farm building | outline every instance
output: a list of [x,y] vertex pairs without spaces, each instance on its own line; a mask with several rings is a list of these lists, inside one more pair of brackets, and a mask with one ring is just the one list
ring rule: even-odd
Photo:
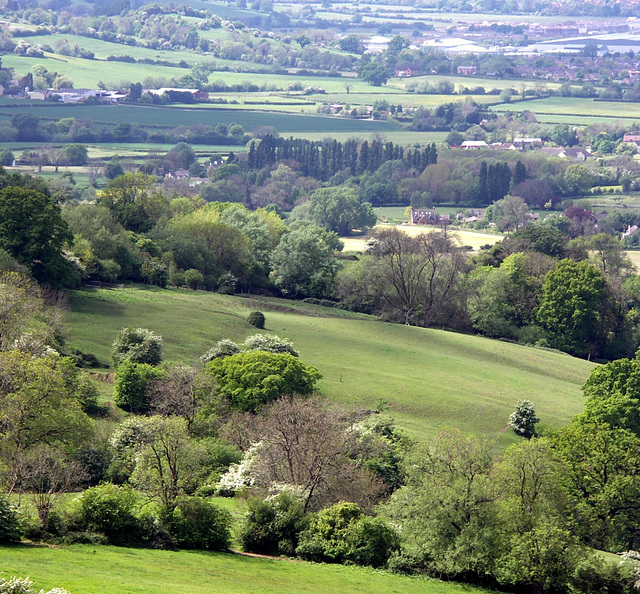
[[175,88],[164,87],[157,89],[145,89],[144,93],[160,96],[166,93],[168,94],[175,93],[184,94],[188,94],[192,95],[194,100],[207,100],[209,96],[208,92],[197,89]]
[[488,144],[484,141],[465,141],[461,143],[461,148],[465,150],[487,148]]
[[412,208],[410,215],[410,224],[415,225],[448,225],[450,222],[450,215],[440,215],[436,213],[435,209],[419,208],[416,209]]
[[364,40],[364,44],[368,53],[373,54],[378,54],[382,53],[388,49],[389,42],[391,41],[391,38],[386,37],[382,36],[373,36],[370,38]]
[[539,151],[549,156],[556,156],[560,158],[569,159],[575,161],[582,162],[593,156],[587,150],[579,147],[571,148],[564,148],[544,147]]

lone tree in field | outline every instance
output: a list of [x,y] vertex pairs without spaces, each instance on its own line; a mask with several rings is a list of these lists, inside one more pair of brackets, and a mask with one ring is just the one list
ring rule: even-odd
[[144,328],[125,328],[119,332],[112,346],[112,357],[116,366],[122,364],[126,359],[134,363],[143,363],[151,365],[158,365],[162,360],[162,337],[154,334],[151,330]]
[[523,400],[517,404],[515,410],[510,416],[510,422],[509,424],[517,434],[527,438],[532,438],[535,434],[535,424],[539,422],[539,420],[535,414],[535,408],[533,403],[527,400]]

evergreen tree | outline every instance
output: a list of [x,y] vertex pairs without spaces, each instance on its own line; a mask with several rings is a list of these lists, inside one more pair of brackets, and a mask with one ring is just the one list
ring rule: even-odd
[[527,179],[527,171],[525,166],[519,159],[515,166],[513,178],[513,186],[517,185],[523,182]]

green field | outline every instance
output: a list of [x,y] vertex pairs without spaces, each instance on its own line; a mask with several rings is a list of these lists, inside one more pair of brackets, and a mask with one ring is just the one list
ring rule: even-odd
[[272,126],[282,133],[331,132],[336,129],[346,132],[359,133],[389,132],[399,130],[398,126],[388,122],[312,115],[300,115],[246,111],[236,111],[192,108],[152,107],[129,105],[70,105],[50,104],[42,102],[27,102],[24,107],[6,106],[0,107],[0,119],[9,119],[17,113],[27,112],[39,117],[55,119],[73,117],[77,119],[88,118],[95,122],[103,123],[134,122],[144,127],[162,127],[189,126],[199,124],[215,126],[220,123],[227,125],[238,123],[248,131],[263,126]]
[[564,354],[456,333],[384,323],[365,316],[285,300],[228,297],[210,293],[133,287],[122,290],[99,289],[71,292],[69,323],[71,347],[96,354],[102,362],[109,362],[110,346],[117,332],[124,326],[146,326],[164,337],[166,360],[192,363],[219,339],[227,337],[239,341],[256,331],[245,322],[248,311],[255,309],[265,312],[267,320],[266,331],[292,339],[304,362],[317,366],[323,375],[318,387],[322,393],[349,407],[375,408],[384,400],[398,423],[418,438],[425,438],[441,427],[459,427],[464,431],[492,436],[503,447],[515,440],[515,435],[505,428],[515,403],[525,398],[533,401],[544,426],[553,427],[564,425],[583,408],[583,399],[580,388],[594,365]]
[[[103,81],[108,88],[117,88],[135,82],[141,81],[147,76],[172,78],[186,74],[189,70],[165,66],[126,63],[114,61],[97,61],[65,56],[47,54],[52,57],[47,59],[33,57],[19,56],[12,54],[4,54],[2,58],[2,66],[6,68],[14,68],[16,75],[23,76],[31,70],[33,66],[41,65],[51,72],[56,72],[67,75],[73,82],[76,88],[97,88],[99,81]],[[127,49],[123,45],[123,53]]]
[[[72,48],[76,43],[80,48],[94,52],[96,60],[103,60],[110,55],[118,56],[127,55],[137,59],[141,58],[162,59],[176,64],[183,59],[191,65],[197,61],[201,61],[202,57],[191,51],[161,50],[127,45],[79,35],[58,33],[54,34],[32,36],[27,38],[28,42],[34,45],[39,44],[47,44],[55,48],[55,44],[64,38]],[[47,59],[43,64],[49,63],[50,58],[65,60],[68,56],[46,52]],[[99,62],[95,67],[100,68],[103,67]]]
[[499,112],[528,110],[535,113],[540,121],[550,123],[568,123],[588,125],[592,123],[614,120],[625,120],[625,125],[629,124],[631,120],[640,120],[640,104],[628,102],[618,102],[598,101],[586,98],[552,97],[541,99],[529,100],[519,103],[515,106],[511,104],[504,104],[493,106],[492,110]]
[[40,588],[64,587],[74,594],[155,594],[164,593],[181,594],[208,593],[225,594],[254,593],[314,593],[319,591],[338,594],[378,592],[404,594],[450,594],[479,593],[485,591],[467,586],[422,578],[410,578],[362,568],[260,558],[237,554],[190,551],[179,552],[84,545],[56,547],[17,545],[0,547],[0,564],[2,577],[29,576],[35,583],[36,592]]
[[[456,238],[460,245],[469,247],[474,251],[479,251],[483,245],[491,245],[503,239],[503,235],[490,233],[472,231],[468,230],[451,228],[450,233],[452,237]],[[352,251],[361,252],[364,248],[366,239],[363,235],[359,237],[340,237],[344,244],[344,251]],[[427,232],[434,232],[438,230],[436,227],[415,226],[403,225],[398,227],[403,231],[411,235],[416,235]],[[384,227],[388,225],[379,225],[376,227]],[[440,212],[444,212],[443,208]]]

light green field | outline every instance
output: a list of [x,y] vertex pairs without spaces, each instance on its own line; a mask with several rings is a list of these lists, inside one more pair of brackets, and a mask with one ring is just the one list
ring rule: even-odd
[[104,82],[108,88],[118,88],[134,82],[140,82],[147,76],[172,78],[186,74],[189,70],[163,66],[105,61],[88,60],[74,57],[60,56],[53,54],[46,54],[51,57],[46,59],[6,54],[2,56],[2,65],[6,68],[10,67],[15,69],[16,76],[24,76],[36,65],[40,64],[50,71],[64,74],[72,80],[76,88],[97,88],[100,81]]
[[[108,55],[121,56],[127,55],[137,59],[142,58],[160,59],[175,63],[183,60],[191,65],[196,62],[202,61],[202,56],[190,51],[160,50],[122,44],[78,35],[60,33],[38,36],[33,36],[26,39],[29,43],[35,44],[50,45],[55,49],[55,44],[65,38],[72,48],[76,43],[82,49],[92,51],[98,60],[104,60]],[[65,60],[68,56],[46,53],[48,59],[55,58]],[[95,67],[99,69],[103,66],[99,61]],[[180,76],[179,69],[173,76]]]
[[500,99],[496,96],[488,95],[461,95],[457,94],[447,95],[440,95],[418,94],[400,91],[392,87],[390,85],[382,88],[380,93],[373,92],[363,93],[344,92],[313,95],[307,96],[319,103],[336,103],[356,105],[373,105],[376,101],[385,100],[394,105],[400,104],[404,106],[419,106],[432,107],[448,103],[463,102],[468,98],[482,104],[500,103]]
[[[255,104],[255,95],[252,94],[250,98],[246,104],[241,98],[239,101],[237,93],[234,98],[238,103],[202,104],[198,104],[198,108],[209,109],[237,111],[272,112],[298,114],[317,114],[317,107],[322,104],[314,101],[307,101],[293,100],[283,104],[284,98],[273,98],[271,102],[261,98],[257,99],[261,104]],[[172,104],[171,107],[184,108],[190,107],[185,104]],[[224,97],[221,95],[212,95],[212,98]]]
[[492,107],[494,111],[502,112],[509,111],[519,111],[526,109],[535,113],[540,121],[551,121],[561,123],[577,122],[578,118],[585,123],[614,119],[622,120],[633,119],[640,119],[640,104],[628,102],[618,102],[596,101],[592,99],[579,98],[552,97],[543,99],[531,100],[519,103],[516,107],[511,104],[503,104]]
[[169,592],[173,594],[306,593],[324,592],[337,594],[382,592],[390,594],[450,594],[479,593],[485,591],[462,585],[421,578],[410,578],[362,568],[260,558],[236,554],[187,551],[180,552],[83,545],[52,547],[20,545],[0,547],[0,566],[4,572],[1,577],[28,576],[35,582],[35,592],[41,588],[64,587],[74,594],[156,594]]
[[[488,244],[491,245],[503,239],[502,235],[454,229],[449,229],[451,237],[457,238],[460,245],[466,246],[470,246],[474,251],[478,251],[481,247]],[[365,237],[341,237],[344,244],[344,251],[363,251],[366,239]],[[414,236],[422,233],[439,231],[437,227],[406,225],[395,225],[400,229],[410,235]],[[384,228],[389,225],[377,225],[376,228]],[[439,211],[444,213],[444,208]]]
[[439,428],[452,427],[496,438],[501,448],[516,440],[514,433],[506,429],[509,415],[518,401],[528,399],[536,403],[536,411],[546,426],[557,427],[565,424],[583,408],[583,399],[580,389],[594,364],[563,354],[469,335],[385,323],[361,315],[284,300],[230,297],[210,293],[135,287],[122,290],[103,289],[71,292],[69,320],[70,347],[93,353],[103,362],[109,362],[110,346],[117,332],[125,326],[145,326],[164,337],[166,360],[193,363],[207,350],[225,336],[239,342],[256,331],[245,322],[249,310],[262,310],[266,316],[266,331],[292,339],[305,363],[315,365],[324,375],[318,386],[322,393],[349,407],[375,408],[386,400],[393,417],[414,436],[423,439]]
[[640,251],[633,250],[629,250],[624,252],[625,254],[631,261],[637,270],[640,270]]
[[[227,85],[249,82],[259,85],[269,85],[286,90],[290,84],[300,83],[303,88],[311,86],[324,88],[327,93],[338,93],[345,92],[344,83],[348,82],[351,86],[351,92],[355,93],[360,92],[369,93],[376,92],[376,88],[362,80],[349,77],[345,78],[339,77],[305,76],[277,74],[221,72],[214,72],[209,77],[209,83],[218,80],[223,80]],[[379,88],[380,93],[398,93],[402,90],[389,87]]]
[[[111,158],[114,154],[123,157],[141,157],[156,153],[164,154],[172,149],[176,145],[172,144],[138,143],[97,143],[93,144],[86,144],[90,159]],[[238,153],[246,152],[246,146],[238,145],[208,145],[194,144],[190,147],[199,155],[209,155],[215,153],[227,153],[231,151]],[[0,144],[0,150],[8,149],[17,153],[28,149],[35,150],[40,144],[31,142],[9,142]],[[52,143],[48,146],[55,148],[61,148],[65,143]],[[72,166],[68,170],[75,170]],[[61,171],[66,169],[61,166]]]
[[[467,76],[425,75],[408,78],[396,79],[397,78],[390,79],[393,85],[405,87],[412,84],[425,82],[432,83],[437,83],[443,81],[451,82],[454,86],[457,93],[459,86],[470,88],[478,86],[483,87],[488,91],[494,88],[500,89],[513,88],[520,91],[524,82],[527,88],[534,88],[534,82],[520,79],[500,79],[493,77]],[[555,83],[548,83],[546,87],[552,89],[560,86]],[[499,99],[498,96],[487,96],[498,103]]]
[[418,144],[422,146],[433,143],[443,142],[447,136],[447,132],[428,131],[429,132],[420,132],[404,130],[386,131],[379,133],[367,134],[356,132],[349,132],[331,131],[330,133],[318,132],[287,133],[282,135],[305,138],[314,141],[319,141],[327,138],[331,138],[343,142],[351,138],[371,140],[374,136],[381,139],[406,146]]

